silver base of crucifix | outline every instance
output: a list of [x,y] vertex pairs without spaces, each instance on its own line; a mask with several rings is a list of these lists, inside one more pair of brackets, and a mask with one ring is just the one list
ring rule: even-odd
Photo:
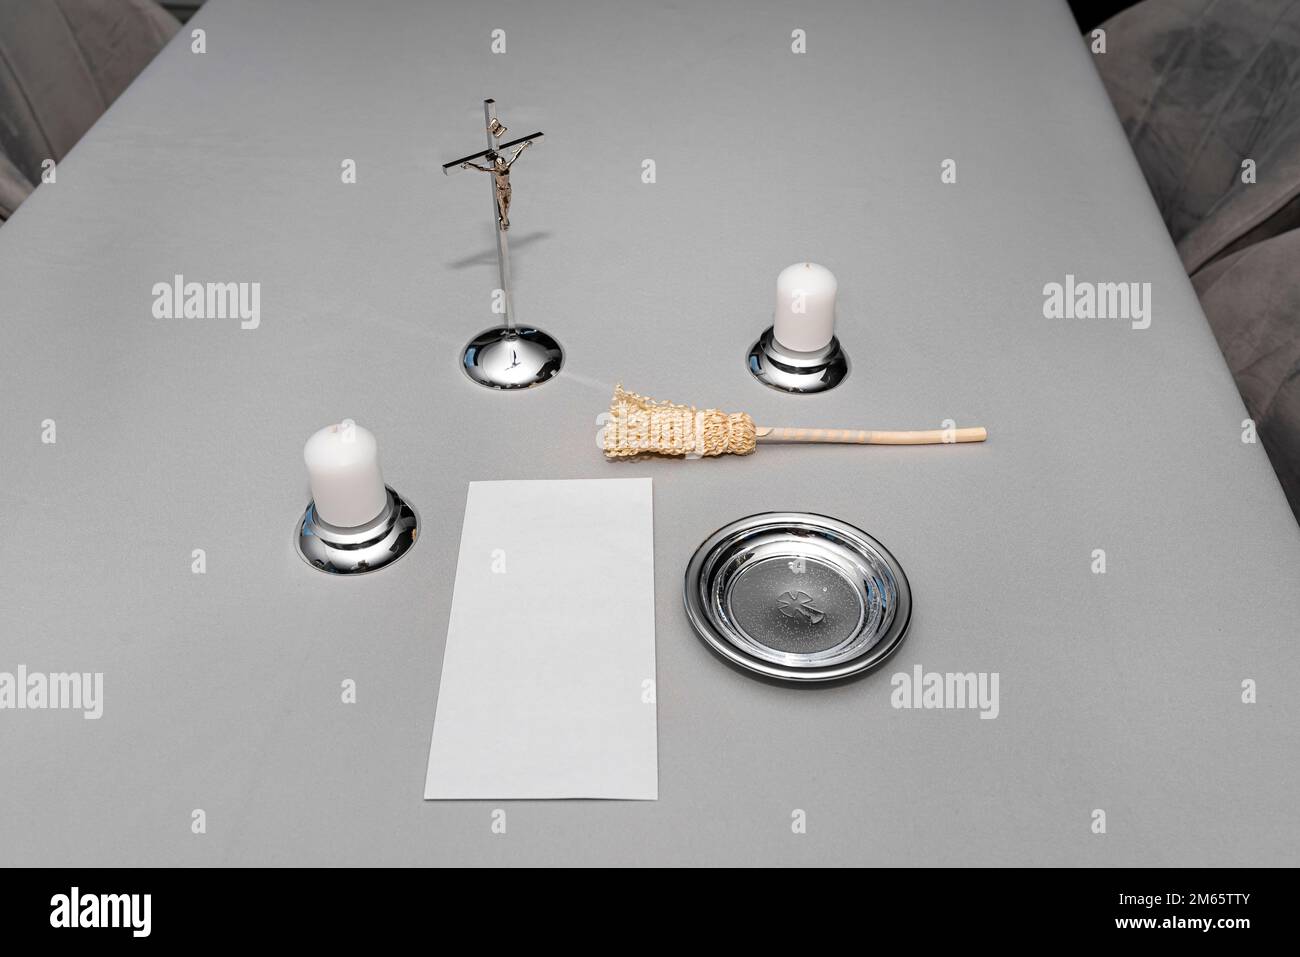
[[563,361],[563,352],[558,342],[546,332],[532,327],[522,326],[511,328],[503,325],[491,328],[479,334],[466,346],[462,356],[462,367],[468,377],[480,385],[499,390],[514,390],[530,388],[547,382],[560,371]]
[[821,392],[834,388],[847,377],[849,370],[848,358],[835,337],[825,348],[814,352],[796,352],[785,348],[775,339],[773,327],[769,327],[751,348],[747,357],[747,364],[752,374],[766,386],[785,392],[801,394]]

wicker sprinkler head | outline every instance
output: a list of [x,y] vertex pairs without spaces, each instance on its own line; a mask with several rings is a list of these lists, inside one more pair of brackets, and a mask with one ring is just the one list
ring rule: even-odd
[[747,413],[728,413],[715,409],[698,410],[694,407],[653,400],[624,390],[621,385],[616,386],[611,405],[610,418],[604,429],[604,450],[607,457],[618,458],[649,454],[676,456],[714,456],[726,453],[747,455],[755,450],[756,443],[755,424]]
[[988,436],[984,428],[955,428],[914,431],[889,431],[757,426],[748,413],[706,409],[655,400],[624,390],[620,384],[615,389],[603,438],[604,453],[609,460],[653,454],[682,457],[718,456],[725,453],[746,455],[754,451],[758,442],[786,442],[908,445],[982,442]]

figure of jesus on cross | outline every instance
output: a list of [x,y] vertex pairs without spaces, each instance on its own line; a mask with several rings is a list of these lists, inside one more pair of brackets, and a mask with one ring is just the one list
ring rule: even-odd
[[[525,150],[544,135],[540,132],[499,145],[496,141],[508,130],[496,116],[494,101],[488,100],[484,102],[488,149],[442,165],[444,174],[456,168],[482,171],[492,174],[498,226],[502,232],[509,230],[509,208],[512,192],[510,177],[511,168]],[[474,160],[484,159],[488,165],[481,165]],[[505,153],[514,147],[507,160]]]
[[530,139],[525,141],[515,149],[509,160],[494,151],[488,151],[492,166],[482,166],[469,160],[461,162],[461,168],[478,170],[493,174],[496,197],[499,228],[504,231],[509,229],[508,215],[511,198],[510,168],[528,146],[534,142]]

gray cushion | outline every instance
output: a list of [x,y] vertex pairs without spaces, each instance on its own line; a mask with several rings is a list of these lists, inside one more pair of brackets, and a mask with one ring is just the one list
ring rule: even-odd
[[1219,259],[1193,276],[1193,283],[1228,364],[1294,511],[1300,517],[1300,230],[1292,230]]
[[31,191],[33,187],[24,175],[4,154],[0,152],[0,221],[6,221]]
[[[1107,52],[1093,57],[1189,273],[1198,269],[1250,232],[1257,239],[1283,231],[1296,216],[1274,219],[1300,196],[1300,4],[1290,0],[1146,0],[1106,22]],[[1257,183],[1243,184],[1241,163],[1252,158],[1257,166]]]
[[[1300,519],[1300,0],[1146,0],[1106,22],[1107,52],[1093,56],[1247,407],[1295,513]],[[1256,183],[1242,182],[1242,161],[1255,160]]]
[[62,158],[179,28],[177,20],[151,0],[0,0],[0,149],[31,183],[39,183],[42,160]]

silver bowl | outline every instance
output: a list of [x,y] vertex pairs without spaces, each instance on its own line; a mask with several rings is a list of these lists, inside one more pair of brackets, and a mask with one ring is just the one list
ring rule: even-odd
[[911,596],[909,583],[898,561],[879,541],[852,525],[814,513],[776,512],[748,516],[719,529],[697,549],[686,570],[684,595],[687,614],[695,630],[715,652],[740,667],[773,678],[798,682],[832,681],[867,671],[880,663],[901,645],[910,620]]

